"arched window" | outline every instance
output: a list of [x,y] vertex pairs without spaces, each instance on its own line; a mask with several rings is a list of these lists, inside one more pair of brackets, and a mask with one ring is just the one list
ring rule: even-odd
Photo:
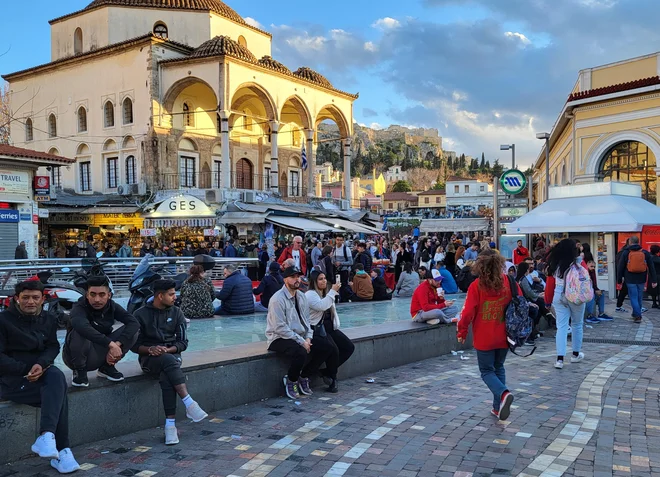
[[642,188],[642,197],[652,203],[656,204],[656,175],[654,170],[656,166],[656,159],[652,151],[643,143],[632,141],[617,143],[604,157],[600,169],[600,174],[603,181],[614,181],[627,182],[639,184]]
[[163,23],[156,23],[154,27],[153,32],[155,36],[163,39],[167,39],[168,37],[168,30],[167,26]]
[[82,53],[83,51],[83,33],[81,28],[77,28],[74,33],[74,54],[77,55]]
[[187,127],[194,127],[194,113],[191,108],[189,104],[185,101],[183,104],[183,114],[184,126]]
[[78,115],[78,132],[85,132],[88,130],[87,121],[87,112],[85,107],[84,106],[80,106],[78,110],[77,117]]
[[241,158],[236,164],[235,178],[236,177],[234,186],[239,189],[253,190],[253,168],[251,162],[245,158]]
[[123,112],[122,117],[123,115],[123,125],[133,124],[133,104],[132,99],[128,97],[124,99],[122,106]]
[[48,130],[49,138],[53,138],[57,137],[57,120],[54,114],[52,112],[49,116],[48,121]]
[[240,45],[247,48],[247,42],[244,36],[240,35],[238,38],[238,41],[239,45]]
[[25,124],[25,141],[28,142],[33,141],[34,137],[33,136],[33,123],[31,119],[32,118],[27,118]]
[[115,123],[114,110],[114,106],[111,101],[107,101],[104,106],[104,127],[108,128],[110,127],[114,127]]
[[137,166],[135,156],[130,155],[126,157],[126,161],[125,165],[126,169],[126,182],[129,184],[137,184]]

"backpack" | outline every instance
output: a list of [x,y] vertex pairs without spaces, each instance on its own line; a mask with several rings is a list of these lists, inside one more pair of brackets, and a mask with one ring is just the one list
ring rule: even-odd
[[628,260],[627,265],[627,271],[630,273],[643,273],[647,272],[646,258],[645,254],[643,250],[635,250],[629,252]]
[[[533,331],[533,321],[529,314],[529,304],[524,296],[518,295],[518,288],[516,282],[511,276],[507,275],[510,287],[512,299],[505,311],[505,320],[507,339],[510,351],[518,356],[522,356],[515,351],[518,347],[523,346]],[[528,355],[523,356],[526,357],[531,356],[536,349],[536,345]]]
[[577,305],[581,305],[590,302],[593,298],[594,292],[589,273],[583,266],[572,264],[565,277],[565,281],[564,294],[568,302]]
[[318,268],[320,272],[327,276],[327,271],[326,266],[325,257],[323,257],[318,261],[317,268]]

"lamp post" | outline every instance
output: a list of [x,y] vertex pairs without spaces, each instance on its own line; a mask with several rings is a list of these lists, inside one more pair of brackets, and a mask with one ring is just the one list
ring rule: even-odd
[[537,139],[545,141],[545,200],[548,200],[549,196],[549,143],[550,133],[537,133],[536,136]]
[[515,144],[510,144],[512,145],[502,145],[500,146],[500,150],[504,151],[507,150],[511,150],[512,152],[512,169],[515,169]]

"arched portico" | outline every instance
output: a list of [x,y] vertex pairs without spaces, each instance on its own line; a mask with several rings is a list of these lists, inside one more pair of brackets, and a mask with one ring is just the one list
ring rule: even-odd
[[[352,130],[351,125],[347,120],[341,110],[334,105],[330,104],[320,109],[315,119],[315,131],[321,122],[329,120],[335,122],[338,127],[344,155],[344,170],[343,174],[344,186],[344,198],[348,201],[350,206],[353,207],[352,195],[351,166],[351,134]],[[313,185],[309,183],[309,188],[312,189]]]
[[645,144],[653,153],[656,158],[660,158],[660,139],[654,134],[637,130],[623,131],[607,135],[598,140],[587,152],[585,174],[590,177],[595,178],[599,175],[602,162],[606,154],[617,144],[628,141],[635,141]]

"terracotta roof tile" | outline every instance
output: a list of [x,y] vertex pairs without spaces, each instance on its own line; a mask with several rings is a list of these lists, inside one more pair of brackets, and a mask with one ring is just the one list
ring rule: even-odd
[[432,189],[432,190],[425,191],[418,194],[418,196],[435,195],[446,195],[446,193],[445,189],[441,189],[437,190],[436,189]]
[[307,67],[301,67],[292,74],[294,75],[311,82],[316,83],[327,88],[334,88],[330,82],[321,74]]
[[290,69],[283,64],[274,59],[270,56],[267,55],[258,60],[258,64],[267,68],[275,70],[288,75],[292,75],[293,74]]
[[416,196],[406,192],[392,192],[383,194],[383,200],[388,201],[416,201],[417,197]]
[[0,156],[6,156],[20,158],[41,159],[64,164],[71,164],[75,162],[75,159],[66,158],[64,157],[46,153],[17,147],[9,145],[0,144]]
[[219,56],[231,56],[252,63],[256,63],[257,59],[248,49],[237,42],[226,36],[217,36],[203,43],[191,53],[190,58],[199,58]]
[[660,85],[660,75],[646,78],[624,83],[617,84],[589,90],[581,92],[573,93],[568,97],[568,102],[609,94],[640,88],[657,85]]

